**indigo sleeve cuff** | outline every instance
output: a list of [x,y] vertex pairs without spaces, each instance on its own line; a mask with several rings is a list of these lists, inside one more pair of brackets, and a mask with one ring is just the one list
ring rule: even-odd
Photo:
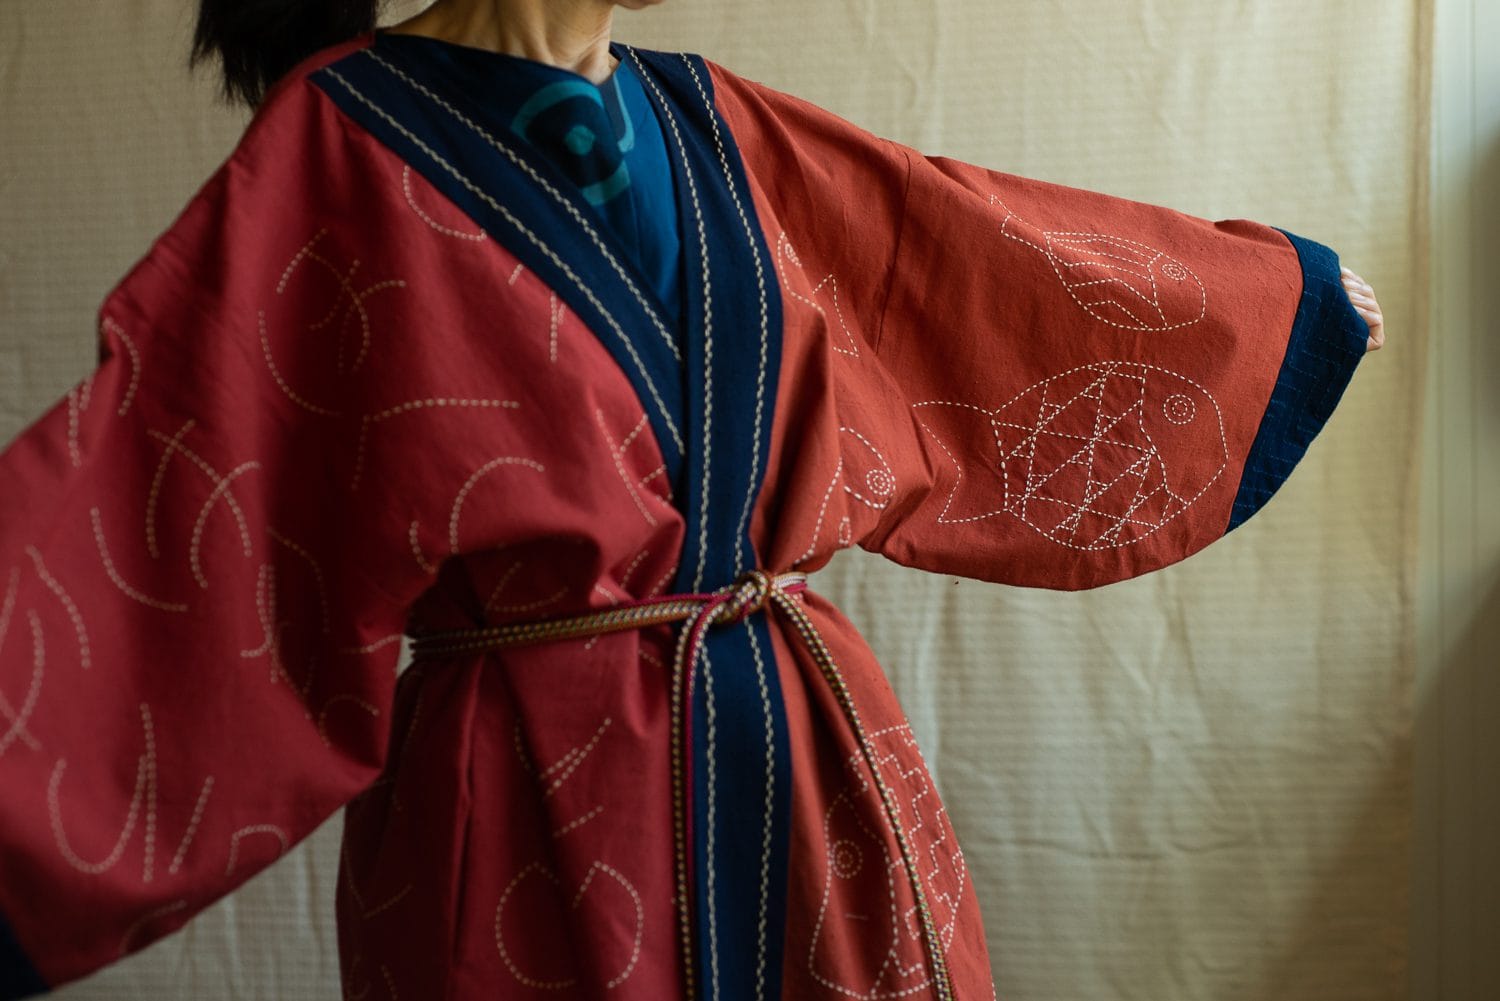
[[1330,248],[1283,231],[1298,254],[1303,274],[1303,289],[1286,350],[1270,400],[1247,458],[1226,533],[1259,511],[1286,479],[1331,415],[1366,350],[1369,328],[1351,304],[1342,284],[1339,259]]

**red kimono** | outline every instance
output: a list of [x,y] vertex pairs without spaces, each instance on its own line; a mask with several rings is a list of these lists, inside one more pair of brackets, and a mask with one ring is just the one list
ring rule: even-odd
[[1162,568],[1213,542],[1260,508],[1297,463],[1344,390],[1367,339],[1327,248],[1249,221],[1217,222],[919,153],[693,55],[612,46],[643,78],[666,128],[682,225],[686,314],[680,326],[584,200],[447,76],[373,33],[315,54],[275,86],[233,153],[100,306],[98,367],[0,452],[0,998],[27,997],[82,976],[171,932],[345,808],[337,903],[342,978],[351,999],[992,999],[981,915],[964,859],[903,714],[870,650],[839,611],[810,591],[707,630],[686,665],[670,624],[417,661],[397,676],[402,636],[547,619],[678,593],[714,593],[753,571],[813,571],[853,544],[914,567],[1014,585],[1086,589]]

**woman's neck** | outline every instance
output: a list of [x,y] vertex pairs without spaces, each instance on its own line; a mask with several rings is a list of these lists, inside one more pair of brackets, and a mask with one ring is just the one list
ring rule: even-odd
[[598,84],[610,76],[618,62],[608,51],[614,6],[612,0],[437,0],[419,14],[382,30],[389,32],[427,35],[460,44],[519,56],[571,70]]

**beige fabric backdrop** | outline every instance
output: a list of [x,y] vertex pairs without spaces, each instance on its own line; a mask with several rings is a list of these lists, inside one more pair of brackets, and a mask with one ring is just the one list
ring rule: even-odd
[[[890,669],[953,817],[981,896],[1001,997],[1016,1000],[1381,1001],[1408,995],[1418,441],[1426,322],[1428,2],[1100,0],[844,0],[676,0],[655,11],[618,17],[617,36],[650,47],[693,50],[926,152],[1181,208],[1206,217],[1252,216],[1330,243],[1377,286],[1392,329],[1392,347],[1370,359],[1304,465],[1261,515],[1192,561],[1085,595],[1029,591],[916,573],[859,553],[844,554],[814,581],[859,623]],[[8,440],[92,367],[96,305],[230,149],[246,118],[213,105],[208,75],[191,80],[183,67],[191,18],[186,0],[0,0],[0,441]],[[328,999],[340,997],[332,915],[338,820],[179,934],[57,996],[69,999]]]

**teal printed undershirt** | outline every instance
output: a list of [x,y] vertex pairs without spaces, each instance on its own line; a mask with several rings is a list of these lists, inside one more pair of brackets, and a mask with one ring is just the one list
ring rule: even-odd
[[575,186],[626,248],[664,306],[676,329],[680,330],[684,308],[681,283],[681,237],[674,180],[666,142],[655,109],[627,58],[598,86],[576,72],[519,56],[462,45],[421,35],[385,34],[386,40],[418,49],[428,57],[444,61],[464,78],[467,87],[509,130],[557,167]]

